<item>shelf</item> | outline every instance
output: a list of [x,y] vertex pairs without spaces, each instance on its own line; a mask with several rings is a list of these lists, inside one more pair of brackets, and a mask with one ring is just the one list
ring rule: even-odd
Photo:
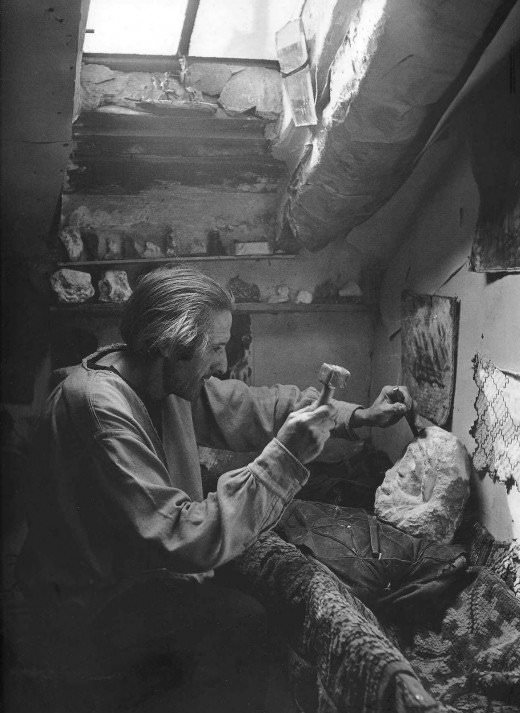
[[[358,309],[367,309],[367,305],[358,298],[353,298],[346,302],[339,304],[298,304],[289,302],[285,303],[271,304],[265,302],[257,303],[236,303],[235,312],[260,313],[303,313],[346,312]],[[57,305],[51,306],[51,313],[62,316],[79,314],[94,317],[109,317],[120,314],[125,304],[117,303],[112,304],[106,303],[82,303],[75,305]]]
[[278,254],[258,255],[249,255],[237,256],[221,255],[217,256],[201,255],[158,258],[127,258],[116,260],[98,260],[57,262],[58,268],[73,268],[82,267],[84,268],[102,266],[108,267],[116,265],[132,265],[169,264],[179,262],[210,262],[229,261],[260,260],[270,260],[291,259],[297,256],[294,254]]

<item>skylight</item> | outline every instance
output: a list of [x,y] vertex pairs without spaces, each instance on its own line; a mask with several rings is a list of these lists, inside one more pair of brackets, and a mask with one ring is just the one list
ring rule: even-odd
[[90,0],[90,6],[83,52],[97,54],[170,55],[189,54],[189,56],[271,60],[276,59],[274,35],[286,22],[299,16],[304,0],[186,0]]
[[176,55],[178,47],[188,0],[90,0],[90,5],[86,29],[94,31],[85,35],[84,52],[89,53],[163,55]]
[[299,16],[303,0],[224,0],[201,0],[196,18],[190,45],[189,52],[191,56],[276,60],[275,32],[290,20]]

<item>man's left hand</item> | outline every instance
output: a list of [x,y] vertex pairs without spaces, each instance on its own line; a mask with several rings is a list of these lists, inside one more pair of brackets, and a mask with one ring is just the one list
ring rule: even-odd
[[[412,408],[413,402],[408,390],[405,386],[400,385],[398,386],[384,386],[379,395],[371,406],[367,408],[360,408],[355,410],[351,417],[350,426],[354,428],[358,428],[362,426],[376,426],[385,428],[396,423]],[[395,398],[396,389],[398,389],[404,400],[402,403]]]

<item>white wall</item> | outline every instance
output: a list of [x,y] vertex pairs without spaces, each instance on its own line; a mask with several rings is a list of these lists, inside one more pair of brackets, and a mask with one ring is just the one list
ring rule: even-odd
[[[400,334],[394,334],[399,327],[400,294],[403,289],[410,289],[416,292],[458,297],[461,304],[456,381],[452,430],[463,442],[472,455],[475,445],[469,431],[476,417],[474,405],[477,389],[473,379],[472,357],[478,352],[490,359],[500,368],[520,373],[520,274],[511,274],[488,282],[486,275],[469,272],[467,265],[477,218],[479,196],[465,148],[462,144],[459,153],[455,155],[421,207],[402,245],[389,264],[383,283],[381,299],[381,318],[376,334],[372,390],[375,394],[384,383],[398,383],[400,374]],[[489,477],[475,477],[473,482],[479,497],[481,521],[496,538],[509,539],[513,534],[520,538],[520,494],[514,490],[508,497],[502,484],[493,484]],[[376,445],[386,450],[394,460],[398,457],[411,438],[408,426],[404,423],[384,431],[374,429],[373,436]],[[463,265],[462,269],[450,278],[454,271]]]

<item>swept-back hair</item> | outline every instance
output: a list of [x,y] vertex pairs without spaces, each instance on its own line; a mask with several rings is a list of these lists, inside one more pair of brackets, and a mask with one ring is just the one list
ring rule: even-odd
[[132,352],[141,358],[154,357],[165,353],[174,359],[190,359],[200,350],[204,349],[209,339],[209,326],[212,313],[216,311],[233,311],[233,296],[211,278],[195,269],[180,267],[162,267],[148,273],[141,278],[125,307],[120,327],[123,338]]

